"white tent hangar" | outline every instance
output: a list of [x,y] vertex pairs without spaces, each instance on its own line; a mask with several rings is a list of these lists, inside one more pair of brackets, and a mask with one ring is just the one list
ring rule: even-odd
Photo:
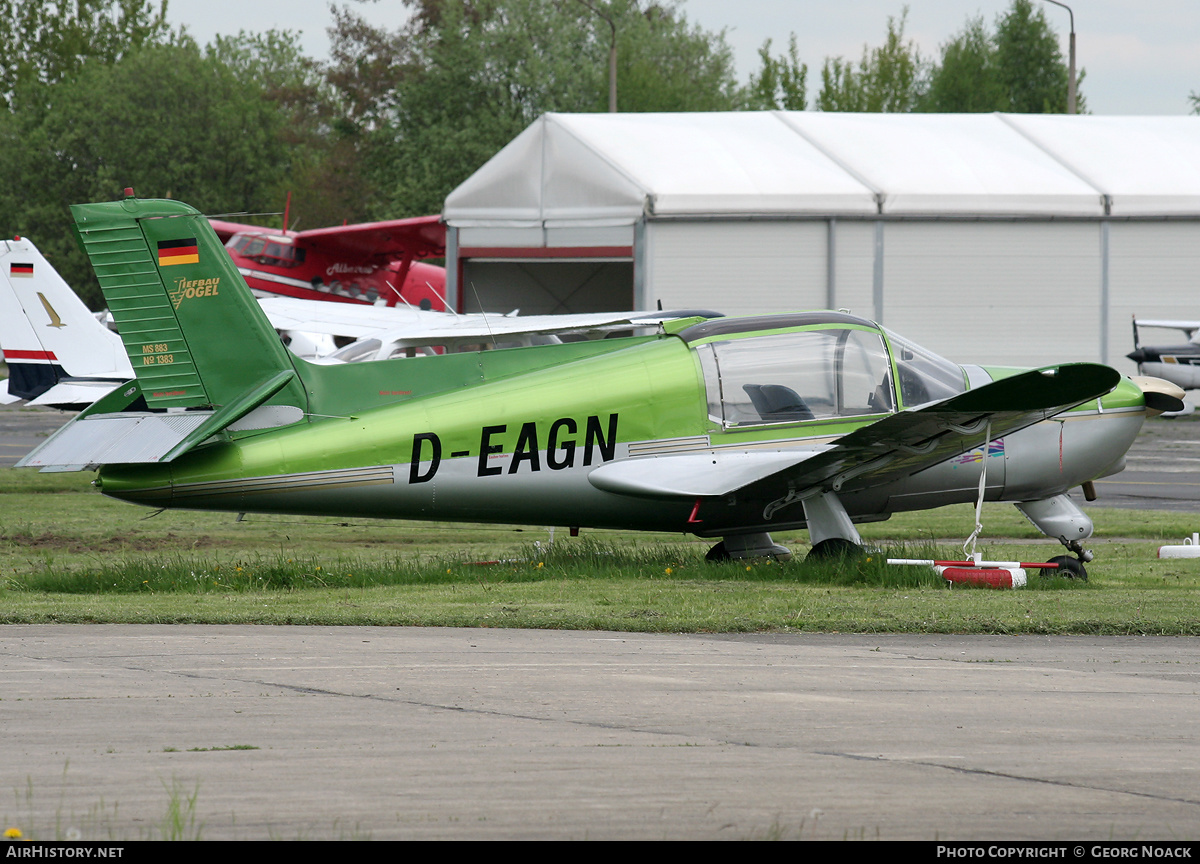
[[1197,316],[1195,282],[1200,271],[1200,117],[1107,117],[1048,115],[851,114],[806,112],[737,112],[705,114],[545,114],[446,198],[448,289],[457,308],[541,313],[665,308],[711,308],[731,315],[841,307],[871,317],[958,361],[1021,365],[1095,359],[1132,372],[1130,318]]

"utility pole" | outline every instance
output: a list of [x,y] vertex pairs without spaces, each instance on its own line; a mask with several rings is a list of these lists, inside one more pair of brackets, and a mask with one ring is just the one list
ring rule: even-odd
[[580,2],[596,15],[602,18],[611,26],[611,37],[609,59],[609,103],[608,112],[617,114],[617,36],[615,22],[611,15],[598,9],[588,0],[580,0]]
[[1069,69],[1067,114],[1076,115],[1076,39],[1073,16],[1073,11],[1065,4],[1056,0],[1045,0],[1067,10],[1070,16],[1069,53]]

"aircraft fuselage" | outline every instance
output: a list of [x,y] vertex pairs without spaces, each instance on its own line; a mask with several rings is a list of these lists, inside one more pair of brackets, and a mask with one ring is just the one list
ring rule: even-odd
[[[672,335],[648,339],[615,340],[611,350],[572,359],[569,345],[557,352],[567,362],[555,363],[557,346],[522,349],[538,368],[388,403],[341,417],[323,419],[201,447],[163,466],[106,466],[101,473],[102,490],[108,495],[158,507],[657,530],[717,537],[732,530],[780,530],[805,527],[804,508],[795,503],[770,511],[776,493],[732,494],[700,502],[667,497],[657,500],[603,491],[588,479],[598,466],[633,458],[650,467],[656,457],[679,453],[710,454],[745,450],[783,452],[827,444],[880,418],[880,414],[732,426],[713,416],[705,376],[694,348]],[[1126,380],[1111,394],[897,481],[842,491],[841,499],[854,521],[884,520],[892,513],[975,500],[985,463],[987,500],[1020,501],[1044,499],[1118,469],[1145,416],[1141,391]],[[445,357],[388,361],[399,375],[418,376]],[[1006,376],[1012,370],[995,370],[988,378]]]

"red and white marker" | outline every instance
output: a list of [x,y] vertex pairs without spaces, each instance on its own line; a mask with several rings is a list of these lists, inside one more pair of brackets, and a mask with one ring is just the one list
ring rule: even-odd
[[958,561],[926,559],[886,559],[889,564],[928,566],[934,569],[949,582],[1007,589],[1022,587],[1027,584],[1026,569],[1058,569],[1058,564],[1026,562],[1004,562],[982,561],[977,554],[975,559]]

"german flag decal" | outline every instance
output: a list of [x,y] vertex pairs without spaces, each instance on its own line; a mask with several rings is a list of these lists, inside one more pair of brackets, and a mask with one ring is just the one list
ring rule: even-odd
[[33,263],[17,263],[13,262],[10,267],[10,275],[14,277],[33,277]]
[[175,265],[199,263],[197,242],[195,238],[162,241],[158,241],[158,263],[159,267]]

